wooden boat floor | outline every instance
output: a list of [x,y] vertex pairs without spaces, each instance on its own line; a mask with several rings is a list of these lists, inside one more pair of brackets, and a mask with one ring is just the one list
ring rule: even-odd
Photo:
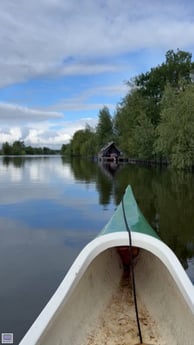
[[[140,344],[136,320],[134,305],[130,283],[128,278],[122,278],[120,285],[116,293],[112,297],[109,303],[98,321],[96,321],[95,329],[88,336],[86,345],[131,345]],[[169,345],[159,334],[156,323],[152,319],[145,307],[139,300],[138,302],[139,317],[140,321],[143,340],[143,344],[148,345]]]

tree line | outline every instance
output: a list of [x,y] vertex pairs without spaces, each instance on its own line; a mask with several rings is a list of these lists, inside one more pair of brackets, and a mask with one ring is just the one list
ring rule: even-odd
[[137,159],[155,160],[166,161],[175,168],[192,170],[194,166],[194,62],[192,62],[192,54],[181,50],[174,51],[169,49],[165,56],[165,61],[161,64],[147,72],[139,75],[135,77],[127,83],[129,87],[129,91],[116,107],[112,117],[109,110],[105,105],[99,112],[98,123],[95,129],[87,125],[85,129],[75,132],[69,144],[61,146],[61,153],[64,155],[79,156],[96,156],[101,147],[111,141],[115,142],[127,157]]
[[46,155],[51,154],[55,154],[60,153],[60,150],[54,150],[47,147],[38,147],[26,146],[23,141],[17,140],[19,141],[14,141],[13,144],[9,144],[8,142],[4,142],[2,145],[2,149],[0,150],[0,154],[5,155],[12,155],[16,156],[21,155],[38,155],[42,154]]

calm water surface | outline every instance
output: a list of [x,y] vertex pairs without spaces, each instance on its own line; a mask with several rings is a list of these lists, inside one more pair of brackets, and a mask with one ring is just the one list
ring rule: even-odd
[[0,323],[0,333],[7,332],[14,333],[14,345],[18,343],[47,302],[63,278],[74,259],[87,242],[95,237],[113,213],[122,196],[127,185],[131,184],[138,203],[145,216],[161,237],[173,250],[180,259],[190,278],[194,284],[194,174],[180,174],[167,170],[150,169],[130,165],[124,166],[107,166],[103,167],[89,161],[80,161],[76,160],[68,162],[57,156],[50,157],[0,158]]

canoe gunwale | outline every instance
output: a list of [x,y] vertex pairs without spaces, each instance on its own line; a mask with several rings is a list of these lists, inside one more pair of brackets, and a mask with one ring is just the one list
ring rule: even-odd
[[[122,232],[105,234],[96,238],[87,245],[85,247],[78,256],[69,270],[67,274],[52,297],[26,334],[20,343],[20,345],[33,345],[38,344],[38,342],[52,324],[59,314],[64,305],[86,271],[88,267],[95,257],[107,249],[118,246],[129,245],[129,237],[127,231]],[[132,232],[132,242],[134,246],[147,250],[159,258],[167,268],[184,298],[194,316],[194,288],[190,280],[176,256],[169,247],[160,240],[149,235],[135,232]]]

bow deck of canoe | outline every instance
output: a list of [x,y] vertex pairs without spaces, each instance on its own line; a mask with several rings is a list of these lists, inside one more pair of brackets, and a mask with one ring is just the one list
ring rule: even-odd
[[[124,196],[123,201],[117,208],[113,216],[97,238],[92,241],[84,248],[75,261],[66,276],[49,302],[20,343],[20,345],[129,345],[141,344],[164,345],[194,345],[194,288],[176,256],[160,239],[144,218],[137,205],[130,187],[128,187]],[[137,300],[138,313],[135,312],[134,295]],[[137,319],[141,326],[141,332],[137,325]],[[133,284],[133,271],[135,275],[135,284]]]

